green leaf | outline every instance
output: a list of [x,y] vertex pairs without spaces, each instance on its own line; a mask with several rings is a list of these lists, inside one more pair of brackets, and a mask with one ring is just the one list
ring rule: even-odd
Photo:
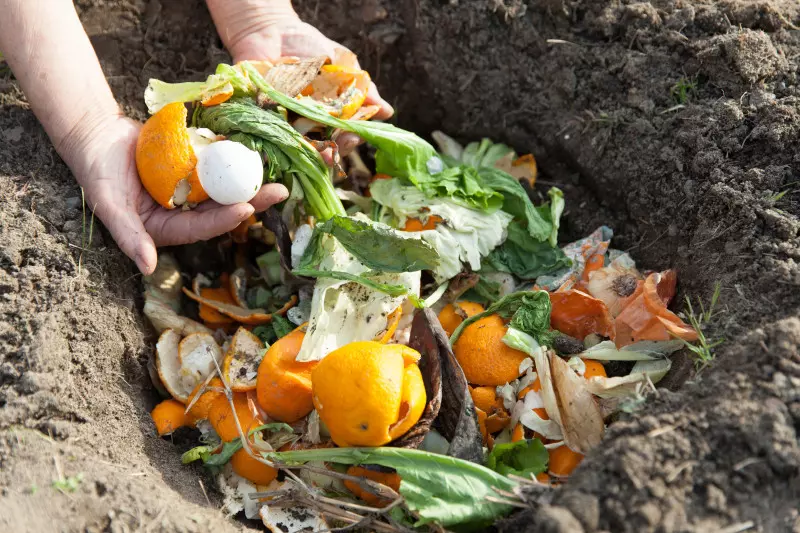
[[330,116],[326,110],[310,99],[299,100],[287,96],[274,89],[248,62],[244,62],[243,67],[257,88],[268,96],[271,100],[300,115],[330,127],[355,133],[378,149],[376,155],[376,172],[413,180],[414,176],[429,174],[428,162],[439,158],[431,145],[413,133],[396,127],[388,123],[369,121],[343,120]]
[[491,281],[481,274],[477,283],[463,295],[462,299],[487,304],[493,303],[500,299],[501,284],[498,282]]
[[511,474],[523,477],[529,477],[545,471],[549,457],[547,450],[539,439],[528,439],[515,442],[500,444],[496,444],[489,455],[487,465],[491,469],[503,475]]
[[409,272],[435,269],[439,263],[439,254],[432,246],[413,234],[406,234],[383,224],[361,220],[351,217],[336,216],[323,223],[316,226],[315,233],[326,233],[335,237],[342,246],[368,268],[383,272]]
[[530,237],[528,233],[519,222],[515,221],[507,227],[508,235],[506,241],[491,252],[486,260],[486,265],[482,270],[489,271],[494,270],[513,274],[519,278],[527,280],[534,279],[541,275],[548,274],[570,266],[571,262],[561,249],[552,247],[548,242],[538,241]]
[[[184,465],[197,460],[202,460],[205,466],[212,467],[224,466],[238,450],[242,449],[241,436],[229,442],[225,442],[218,453],[211,453],[217,448],[210,448],[206,446],[200,446],[192,449],[183,454],[181,460]],[[247,435],[250,436],[257,432],[265,430],[275,432],[281,431],[294,432],[293,428],[287,424],[283,423],[268,423],[257,427],[251,430]]]
[[448,168],[434,175],[418,175],[410,181],[429,197],[447,197],[464,206],[490,212],[496,211],[504,205],[504,196],[486,185],[476,169],[468,166],[458,166],[456,167]]
[[501,143],[496,143],[487,138],[483,138],[480,142],[474,142],[467,145],[462,153],[460,158],[463,163],[477,168],[484,167],[494,167],[497,161],[510,154],[516,159],[516,152],[510,147]]
[[275,330],[270,324],[265,325],[260,325],[255,327],[251,332],[260,339],[268,347],[277,339]]
[[282,316],[273,313],[271,324],[277,339],[279,339],[287,335],[293,331],[296,327],[289,320]]
[[551,345],[552,335],[550,328],[550,321],[551,305],[549,295],[546,291],[536,290],[538,291],[519,291],[508,295],[488,307],[485,311],[472,316],[463,321],[451,335],[450,342],[453,346],[466,327],[480,319],[490,315],[497,314],[505,319],[511,319],[509,326],[530,335],[541,345]]
[[210,458],[211,454],[215,448],[207,446],[198,446],[193,448],[182,454],[181,459],[181,463],[185,465],[191,463],[195,461],[202,460],[204,463]]
[[[245,142],[258,147],[260,152],[267,158],[268,172],[274,175],[279,174],[283,176],[292,175],[298,179],[303,190],[305,201],[309,212],[321,220],[326,220],[335,215],[345,215],[346,211],[337,195],[330,179],[330,170],[324,162],[319,152],[278,113],[263,109],[247,98],[236,99],[214,106],[201,108],[196,115],[197,126],[209,128],[216,133],[228,136],[239,134],[246,134],[250,140]],[[238,135],[240,142],[245,139]]]
[[538,241],[546,241],[551,236],[553,229],[553,224],[542,216],[534,206],[527,193],[518,180],[509,174],[496,168],[482,167],[478,171],[484,185],[502,194],[503,198],[502,210],[525,222],[524,226],[531,237]]
[[262,278],[271,286],[281,283],[281,265],[280,261],[281,257],[280,252],[276,249],[274,249],[261,255],[256,258],[256,263],[259,268]]
[[292,451],[266,454],[269,460],[294,464],[312,461],[326,461],[345,464],[376,464],[395,469],[402,479],[399,491],[404,498],[409,509],[420,517],[415,526],[435,523],[445,527],[457,526],[475,528],[487,526],[512,511],[510,506],[486,501],[487,496],[496,496],[496,489],[508,491],[516,487],[517,483],[506,477],[481,465],[447,456],[411,449],[382,447],[378,448],[340,448]]
[[342,281],[354,282],[376,291],[381,292],[393,297],[408,296],[409,300],[417,307],[420,308],[424,306],[421,300],[404,285],[398,284],[388,284],[376,282],[368,277],[341,271],[326,271],[311,269],[296,269],[292,272],[297,276],[320,278],[320,277],[336,279]]
[[551,187],[548,193],[551,200],[550,205],[550,221],[552,225],[552,230],[549,241],[552,247],[557,247],[557,237],[560,224],[560,219],[565,207],[565,203],[563,193],[559,188]]

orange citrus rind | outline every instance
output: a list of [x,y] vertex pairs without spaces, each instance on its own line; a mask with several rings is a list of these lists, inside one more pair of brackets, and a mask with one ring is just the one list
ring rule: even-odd
[[283,315],[292,307],[297,303],[297,295],[292,295],[289,301],[286,302],[282,308],[272,313],[268,313],[266,310],[258,308],[254,309],[248,309],[236,305],[224,303],[206,298],[184,287],[183,292],[190,298],[201,304],[208,306],[222,314],[242,324],[253,325],[259,325],[272,322],[272,314]]
[[335,443],[339,446],[382,446],[404,434],[419,420],[427,401],[424,384],[417,363],[421,355],[411,348],[401,345],[384,345],[374,341],[361,341],[350,343],[335,350],[320,361],[311,373],[313,404]]
[[135,158],[140,180],[152,198],[159,204],[168,209],[190,203],[196,203],[208,198],[200,184],[196,174],[197,158],[190,133],[186,125],[187,119],[187,111],[183,103],[175,102],[165,106],[147,120],[141,129],[137,141]]

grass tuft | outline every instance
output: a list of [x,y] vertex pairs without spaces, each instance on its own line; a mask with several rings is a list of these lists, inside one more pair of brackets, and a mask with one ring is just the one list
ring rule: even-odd
[[71,493],[76,491],[83,480],[83,473],[78,473],[77,475],[64,478],[64,477],[57,479],[52,482],[52,487],[57,490],[61,491],[63,493]]
[[690,352],[695,365],[695,369],[698,374],[712,364],[715,358],[714,349],[726,340],[722,338],[718,339],[711,339],[706,336],[702,328],[708,324],[715,315],[714,311],[719,299],[721,291],[721,286],[720,282],[716,282],[713,294],[707,308],[701,299],[698,298],[698,311],[692,304],[691,299],[687,296],[685,300],[686,304],[686,308],[685,312],[689,323],[696,332],[698,336],[696,343],[690,343],[684,340],[683,342],[685,346]]
[[684,76],[680,78],[677,83],[670,88],[670,95],[679,105],[684,105],[689,101],[690,97],[694,95],[698,87],[698,82],[696,77],[688,78]]

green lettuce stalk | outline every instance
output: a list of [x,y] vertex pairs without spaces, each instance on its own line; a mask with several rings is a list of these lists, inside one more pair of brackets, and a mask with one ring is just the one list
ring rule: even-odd
[[259,107],[250,99],[236,99],[214,106],[199,109],[195,115],[196,124],[223,135],[265,155],[270,175],[296,176],[301,185],[309,212],[317,218],[324,221],[337,215],[346,216],[346,211],[334,188],[330,178],[330,170],[324,162],[319,152],[279,114]]

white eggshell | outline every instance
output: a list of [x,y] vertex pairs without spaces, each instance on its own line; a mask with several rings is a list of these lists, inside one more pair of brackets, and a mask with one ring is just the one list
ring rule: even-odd
[[263,178],[263,168],[261,156],[243,145],[234,141],[224,140],[210,144],[198,153],[197,171],[201,185],[211,199],[221,204],[229,205],[248,201],[253,198],[260,188]]

